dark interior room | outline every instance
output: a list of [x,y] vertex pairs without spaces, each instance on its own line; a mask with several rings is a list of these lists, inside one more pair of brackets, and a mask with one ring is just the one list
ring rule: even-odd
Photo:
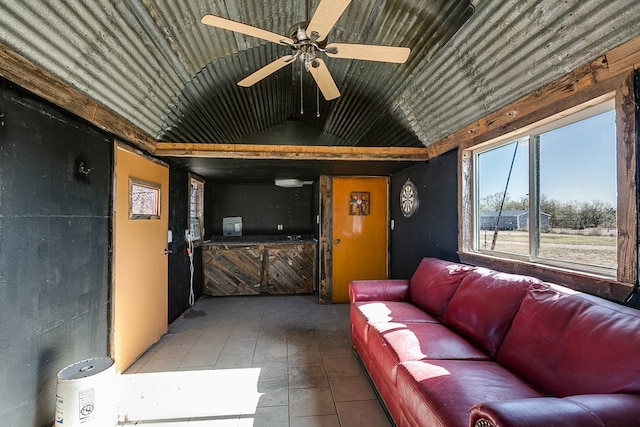
[[[638,143],[640,132],[640,1],[404,0],[194,0],[190,1],[112,0],[45,2],[11,0],[3,2],[0,22],[0,420],[8,427],[151,425],[174,426],[381,426],[632,425],[640,416],[640,356],[638,272]],[[71,380],[64,376],[77,367],[82,371]]]

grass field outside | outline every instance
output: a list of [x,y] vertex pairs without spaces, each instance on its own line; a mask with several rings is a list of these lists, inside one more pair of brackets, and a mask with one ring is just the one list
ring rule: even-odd
[[[545,258],[579,263],[610,268],[617,268],[617,238],[615,230],[600,229],[568,230],[553,229],[548,232],[541,233],[540,240],[540,257]],[[529,253],[529,242],[528,230],[499,230],[494,251],[527,256]],[[494,234],[493,230],[481,230],[479,238],[479,249],[490,250]]]

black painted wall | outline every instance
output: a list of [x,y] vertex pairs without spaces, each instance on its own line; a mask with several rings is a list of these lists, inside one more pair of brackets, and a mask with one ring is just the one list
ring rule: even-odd
[[[391,232],[391,278],[411,278],[423,256],[431,256],[453,261],[460,261],[457,254],[458,236],[457,150],[453,150],[424,163],[418,164],[392,175],[390,189],[391,218],[396,224]],[[412,217],[406,219],[400,210],[399,201],[401,188],[408,178],[418,187],[419,207]]]
[[[222,236],[222,218],[242,216],[243,230],[243,235],[313,235],[316,230],[316,204],[314,200],[314,186],[308,185],[297,188],[286,188],[276,187],[272,181],[268,183],[252,183],[232,184],[222,183],[214,184],[212,193],[213,199],[213,223],[207,231],[208,236]],[[278,223],[283,225],[283,231],[276,230]]]
[[[108,332],[112,154],[112,144],[106,135],[0,79],[2,98],[0,105],[4,125],[0,131],[0,424],[8,426],[51,426],[54,419],[56,375],[59,370],[70,364],[83,359],[108,355]],[[79,172],[80,161],[91,171],[88,175]]]
[[[173,242],[168,245],[170,251],[168,269],[169,278],[168,301],[168,319],[170,323],[177,319],[183,312],[189,308],[189,300],[191,291],[190,274],[190,264],[185,237],[185,231],[188,227],[189,197],[189,190],[190,180],[188,171],[174,166],[170,166],[169,193],[169,228],[172,232]],[[201,252],[200,248],[195,248],[193,260],[194,268],[193,289],[194,301],[202,295],[202,273]],[[205,205],[205,216],[207,211]]]
[[[2,90],[0,140],[0,386],[0,424],[10,426],[51,426],[54,418],[55,405],[56,373],[70,364],[86,358],[109,356],[108,338],[110,302],[111,218],[113,151],[112,137],[8,82],[0,80]],[[168,246],[173,252],[169,257],[169,322],[175,320],[189,307],[190,273],[184,234],[188,221],[188,171],[170,165],[170,205],[169,228],[173,230],[174,242]],[[194,299],[202,295],[202,269],[197,247],[194,259]],[[88,175],[79,172],[80,162],[91,171]]]

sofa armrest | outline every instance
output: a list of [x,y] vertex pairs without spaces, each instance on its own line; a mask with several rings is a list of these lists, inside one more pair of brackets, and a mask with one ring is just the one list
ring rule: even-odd
[[409,280],[401,279],[388,279],[384,280],[358,280],[349,282],[349,298],[351,303],[358,301],[406,301],[408,297]]
[[585,427],[620,427],[634,425],[640,417],[640,395],[622,394],[595,394],[589,395],[572,396],[564,398],[538,398],[482,403],[474,405],[471,409],[469,423],[469,427],[541,427],[545,426],[566,427],[578,426]]

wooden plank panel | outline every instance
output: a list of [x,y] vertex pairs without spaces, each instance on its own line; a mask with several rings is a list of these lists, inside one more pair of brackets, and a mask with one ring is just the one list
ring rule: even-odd
[[315,276],[315,265],[316,249],[315,244],[311,243],[289,244],[268,248],[268,261],[266,279],[266,292],[273,294],[289,294],[312,293],[314,288]]
[[609,70],[613,74],[621,74],[626,73],[632,69],[636,69],[640,68],[640,37],[636,37],[630,41],[609,51],[606,55]]
[[257,246],[226,248],[222,246],[204,246],[202,253],[204,276],[203,294],[214,296],[237,295],[259,295],[262,281],[262,271],[263,247]]
[[331,243],[333,239],[333,233],[331,216],[332,214],[332,201],[333,197],[332,180],[330,176],[322,175],[319,180],[320,186],[319,194],[320,212],[321,223],[320,226],[319,251],[320,255],[318,268],[319,272],[319,302],[323,304],[331,303],[333,298],[333,289],[332,282],[333,270],[332,266],[333,256],[333,246]]
[[617,207],[618,247],[618,266],[617,279],[622,282],[635,284],[637,276],[637,259],[638,254],[637,237],[636,167],[637,161],[636,122],[636,107],[634,81],[634,73],[630,73],[616,93],[616,104],[617,148],[617,177],[618,203]]

